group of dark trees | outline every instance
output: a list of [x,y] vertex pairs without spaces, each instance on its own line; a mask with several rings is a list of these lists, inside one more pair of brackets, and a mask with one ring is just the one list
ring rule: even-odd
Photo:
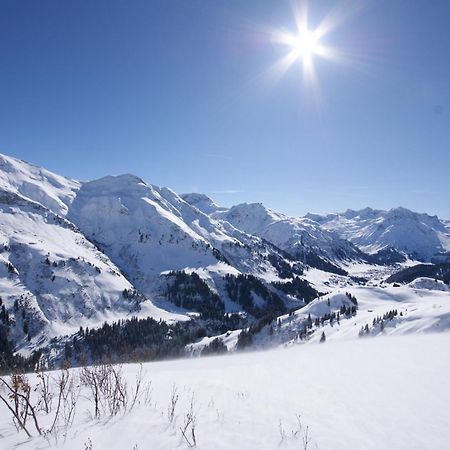
[[[385,328],[387,322],[392,321],[397,315],[403,316],[402,312],[398,313],[397,309],[388,311],[384,314],[373,319],[372,325],[372,329],[375,330],[379,329],[379,331],[383,332]],[[369,335],[371,331],[369,324],[364,324],[366,325],[362,326],[359,332],[359,336],[362,337]]]
[[[276,254],[270,253],[267,258],[271,265],[277,270],[279,278],[286,279],[290,278],[294,276],[298,276],[303,274],[303,268],[299,263],[294,261],[289,255],[285,253],[283,254],[284,258],[283,258]],[[289,260],[292,260],[290,263]]]
[[19,370],[22,371],[30,371],[34,369],[41,357],[42,353],[41,351],[35,351],[28,357],[24,357],[19,354],[15,354],[14,350],[9,341],[8,336],[8,328],[4,323],[0,323],[0,373],[8,373]]
[[203,348],[201,352],[201,356],[206,356],[216,354],[222,354],[227,353],[228,350],[226,346],[221,339],[217,338],[215,338],[207,345]]
[[223,302],[218,295],[211,290],[204,280],[202,280],[198,274],[194,272],[189,274],[183,271],[172,271],[166,276],[169,280],[167,291],[167,299],[179,307],[194,310],[200,313],[203,319],[215,319],[223,317],[225,313],[225,307]]
[[2,297],[0,295],[0,324],[1,324],[8,327],[11,323],[11,319],[10,318],[9,313],[6,309],[5,305],[4,305]]
[[244,349],[250,346],[253,342],[253,337],[262,331],[264,327],[269,326],[269,333],[273,335],[273,329],[275,322],[277,322],[277,326],[281,326],[281,322],[277,321],[278,313],[269,313],[258,319],[253,322],[248,328],[244,328],[241,332],[238,337],[237,344],[237,349],[240,350]]
[[350,293],[346,292],[345,294],[347,297],[352,303],[356,308],[358,306],[358,302],[356,297]]
[[[185,356],[185,346],[204,337],[223,333],[229,330],[242,326],[241,319],[238,315],[225,314],[221,321],[209,320],[194,320],[169,324],[163,321],[150,318],[139,319],[135,317],[111,323],[105,323],[100,328],[90,329],[81,327],[78,333],[65,343],[64,352],[65,360],[71,365],[79,365],[88,362],[92,363],[113,362],[134,362],[158,360]],[[204,350],[202,354],[222,353],[227,350],[220,339],[214,339]]]
[[136,305],[146,300],[146,298],[142,293],[135,289],[123,289],[122,294],[123,298],[128,300],[131,302],[135,302]]
[[[3,300],[0,296],[0,372],[6,372],[17,369],[25,370],[32,370],[34,366],[40,358],[41,352],[36,352],[29,357],[24,357],[14,354],[13,348],[9,340],[9,330],[14,321],[11,317],[3,302]],[[24,308],[21,315],[23,323],[23,332],[27,335],[27,339],[30,340],[29,328]],[[18,312],[20,306],[18,300],[15,300],[14,307],[15,311]]]
[[170,325],[163,321],[150,318],[139,319],[134,317],[127,320],[121,320],[111,323],[106,323],[97,329],[80,328],[79,332],[69,341],[65,343],[64,354],[65,360],[72,365],[78,365],[88,363],[113,362],[148,361],[183,356],[184,349],[187,344],[207,335],[207,330],[193,322],[178,322]]
[[0,374],[6,373],[10,373],[14,371],[25,371],[25,372],[34,370],[40,360],[42,353],[40,350],[34,352],[28,357],[24,357],[14,352],[12,347],[8,339],[8,334],[7,329],[4,325],[0,324]]
[[290,281],[284,283],[280,282],[276,282],[272,283],[273,286],[284,293],[295,297],[303,300],[308,303],[319,296],[319,292],[314,289],[307,281],[296,276]]
[[[271,290],[260,280],[253,275],[239,274],[238,276],[226,275],[225,277],[227,293],[230,299],[237,303],[248,313],[257,318],[260,318],[266,315],[281,314],[286,313],[286,307],[284,302],[277,293]],[[254,299],[254,295],[258,296],[264,303],[264,305],[256,305]]]
[[[313,319],[309,313],[297,334],[297,338],[302,340],[308,338],[313,332],[313,328],[323,326],[328,323],[332,325],[335,323],[339,324],[342,317],[348,318],[353,316],[357,313],[358,303],[356,297],[346,292],[346,295],[352,303],[352,306],[348,306],[342,305],[338,312],[332,311],[321,316],[317,316]],[[269,326],[269,334],[273,334],[275,326],[280,329],[282,325],[281,319],[277,319],[277,314],[267,314],[242,331],[238,338],[237,345],[237,349],[243,349],[250,346],[253,342],[256,334],[260,333],[265,326]],[[289,311],[288,320],[295,316],[295,311]],[[326,338],[323,331],[320,342],[324,342]],[[329,299],[328,306],[330,306]]]
[[341,315],[350,316],[356,314],[357,310],[357,307],[354,305],[350,307],[351,306],[347,306],[343,305],[340,307],[340,311],[339,311]]

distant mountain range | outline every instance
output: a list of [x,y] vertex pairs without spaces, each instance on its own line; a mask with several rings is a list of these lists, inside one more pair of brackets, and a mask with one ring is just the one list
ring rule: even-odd
[[426,262],[436,259],[450,258],[450,222],[442,220],[437,217],[422,213],[417,213],[401,207],[385,211],[368,208],[358,211],[348,210],[344,213],[324,215],[308,214],[307,217],[315,221],[328,230],[337,232],[343,238],[347,239],[364,251],[370,253],[376,252],[383,248],[390,247],[402,252],[411,258]]
[[219,320],[223,314],[236,314],[248,321],[266,314],[282,313],[303,306],[319,293],[304,274],[312,268],[345,277],[353,265],[389,266],[410,260],[445,262],[450,259],[450,223],[433,216],[417,213],[401,208],[384,211],[370,209],[325,215],[310,214],[300,218],[290,217],[259,204],[243,204],[227,208],[218,206],[207,196],[195,193],[179,195],[169,189],[154,186],[133,175],[109,176],[90,182],[72,180],[11,157],[0,155],[0,290],[3,322],[9,339],[17,350],[27,351],[46,345],[53,338],[75,333],[80,326],[97,327],[106,321],[147,316],[172,322],[185,321],[194,316],[206,321]]

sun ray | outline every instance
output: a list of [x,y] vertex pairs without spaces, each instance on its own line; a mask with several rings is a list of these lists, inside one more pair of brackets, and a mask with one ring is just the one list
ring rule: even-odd
[[319,40],[321,38],[343,24],[347,20],[352,16],[358,12],[368,4],[362,0],[343,0],[334,7],[322,20],[317,27],[315,31]]
[[265,76],[270,79],[271,83],[277,83],[286,73],[289,69],[295,62],[299,58],[295,50],[292,50],[284,56],[278,60],[271,66],[265,72]]
[[297,31],[300,32],[301,30],[308,29],[308,4],[307,0],[291,0],[291,8],[293,12],[294,18],[296,25]]

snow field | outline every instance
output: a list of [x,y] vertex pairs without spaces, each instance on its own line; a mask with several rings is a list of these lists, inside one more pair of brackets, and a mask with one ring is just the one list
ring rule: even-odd
[[[145,380],[151,380],[151,390],[146,402],[143,394],[132,410],[111,418],[106,415],[99,419],[92,419],[93,403],[84,387],[79,398],[74,424],[69,430],[66,440],[49,438],[53,448],[82,449],[91,443],[91,449],[183,449],[190,448],[181,431],[193,397],[197,449],[305,449],[305,433],[308,428],[308,449],[330,450],[447,449],[450,436],[450,390],[447,379],[450,367],[450,333],[424,335],[366,339],[319,344],[228,356],[149,363],[144,365]],[[5,407],[0,405],[0,448],[45,449],[49,444],[43,437],[29,438],[15,430]],[[131,392],[140,366],[136,364],[123,365],[123,372]],[[167,415],[174,385],[179,396],[172,424]]]

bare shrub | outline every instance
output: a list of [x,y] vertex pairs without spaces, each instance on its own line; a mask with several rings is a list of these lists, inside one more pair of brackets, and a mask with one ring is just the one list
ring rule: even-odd
[[285,429],[281,420],[279,422],[280,445],[287,442],[289,440],[301,440],[303,450],[307,450],[311,441],[309,434],[309,425],[304,429],[301,419],[301,416],[298,414],[296,414],[296,427],[288,434]]
[[80,379],[81,384],[88,388],[91,394],[90,398],[94,404],[94,417],[99,419],[100,415],[100,374],[99,367],[86,367],[81,368]]
[[184,421],[184,425],[180,429],[182,436],[187,443],[188,447],[192,448],[197,446],[195,430],[196,428],[196,424],[197,416],[196,418],[195,405],[194,394],[192,394],[188,411],[185,416]]
[[9,384],[4,378],[0,378],[0,383],[6,391],[6,395],[0,392],[0,398],[13,416],[13,421],[17,429],[21,429],[30,437],[32,436],[27,427],[27,418],[30,416],[33,420],[35,428],[39,435],[42,435],[42,431],[37,420],[35,408],[30,402],[31,388],[25,375],[21,374],[12,374],[10,380]]
[[143,391],[143,400],[145,405],[151,406],[152,404],[152,394],[153,390],[152,387],[152,383],[151,381],[147,381],[145,384]]
[[[33,403],[31,399],[32,389],[25,375],[21,374],[12,374],[9,382],[0,377],[0,384],[7,393],[7,395],[3,395],[0,391],[0,398],[7,407],[12,415],[14,423],[18,429],[22,429],[28,437],[32,437],[26,420],[31,417],[35,428],[39,435],[42,435],[48,439],[51,435],[57,441],[61,433],[66,437],[67,431],[72,424],[74,419],[77,401],[79,394],[79,387],[75,385],[74,378],[67,368],[61,370],[57,379],[53,380],[50,375],[41,368],[37,373],[37,384],[33,390],[35,393]],[[42,411],[48,415],[52,412],[53,391],[56,390],[57,404],[49,429],[44,429],[39,423],[36,411]],[[53,386],[52,380],[57,385]]]
[[103,380],[104,382],[102,386],[105,397],[107,401],[110,416],[117,415],[122,409],[125,410],[127,406],[128,400],[127,386],[122,374],[122,366],[107,365],[106,375]]
[[50,388],[50,374],[45,371],[43,366],[40,366],[36,371],[36,376],[38,380],[38,386],[35,388],[39,396],[38,409],[43,411],[47,414],[51,413],[52,406],[53,394]]
[[287,439],[287,435],[282,423],[281,419],[279,422],[278,430],[280,435],[280,444],[284,443]]
[[303,450],[307,450],[310,442],[311,442],[311,438],[309,436],[309,426],[307,426],[303,437],[302,436]]
[[130,411],[134,408],[135,404],[139,401],[142,394],[143,394],[142,389],[143,377],[144,379],[143,372],[143,367],[141,363],[139,369],[139,370],[137,374],[136,373],[135,384],[134,389],[132,393],[131,404],[129,409]]
[[[92,400],[94,404],[94,416],[98,418],[103,413],[107,413],[111,416],[117,415],[122,410],[126,410],[128,402],[128,398],[127,385],[122,374],[122,365],[115,366],[111,364],[102,364],[104,365],[89,367],[83,367],[80,376],[80,380],[82,384],[90,389],[92,396]],[[139,394],[140,384],[139,389],[137,394]]]
[[67,368],[62,368],[56,381],[57,395],[57,404],[52,424],[48,431],[45,433],[48,435],[53,434],[56,441],[57,441],[61,433],[65,439],[67,432],[73,423],[75,415],[76,405],[80,392],[80,388],[75,384],[74,377]]
[[179,400],[179,397],[178,390],[175,384],[174,384],[172,388],[171,396],[167,412],[168,419],[171,424],[174,422],[175,416],[175,412],[177,404]]

